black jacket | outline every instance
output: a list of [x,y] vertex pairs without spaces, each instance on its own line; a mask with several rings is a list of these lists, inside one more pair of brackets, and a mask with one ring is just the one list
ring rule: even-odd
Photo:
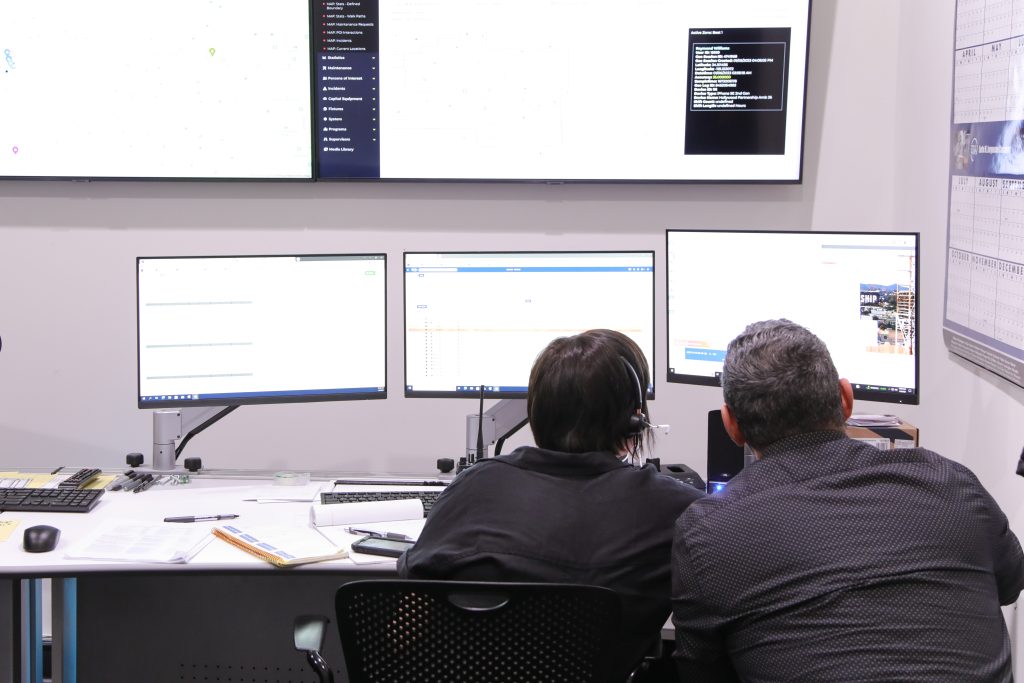
[[1014,602],[1024,585],[1024,556],[1004,514],[968,468],[921,448],[882,451],[837,432],[821,432],[786,438],[766,448],[761,459],[735,476],[723,493],[709,496],[687,510],[679,521],[673,555],[675,580],[673,602],[680,670],[688,681],[722,681],[735,676],[744,681],[813,681],[990,682],[1011,680],[1010,645],[1000,605]]
[[704,494],[655,470],[652,466],[637,468],[619,460],[613,453],[569,454],[522,446],[510,454],[481,461],[459,475],[434,504],[417,544],[398,560],[398,573],[406,578],[496,581],[531,581],[593,584],[615,589],[622,597],[624,617],[620,651],[615,661],[623,679],[655,640],[670,611],[670,552],[674,522],[689,504]]

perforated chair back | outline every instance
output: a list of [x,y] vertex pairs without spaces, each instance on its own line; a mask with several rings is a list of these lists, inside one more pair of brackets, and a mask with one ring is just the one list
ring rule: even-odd
[[337,621],[349,677],[352,683],[542,683],[585,683],[607,681],[606,660],[618,633],[621,606],[617,593],[602,587],[562,584],[461,582],[396,580],[353,581],[342,586],[336,593]]

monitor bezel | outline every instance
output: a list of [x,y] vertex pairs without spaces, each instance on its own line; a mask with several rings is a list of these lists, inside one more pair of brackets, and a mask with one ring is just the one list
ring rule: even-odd
[[[408,260],[409,255],[437,254],[456,255],[500,255],[504,254],[525,256],[541,254],[649,254],[651,259],[651,358],[647,358],[650,375],[650,384],[645,398],[650,401],[655,399],[656,374],[655,363],[657,340],[657,301],[656,280],[657,274],[656,251],[652,249],[617,249],[583,250],[561,249],[545,250],[420,250],[403,252],[402,275],[403,298],[402,302],[403,318],[403,388],[405,398],[437,398],[480,399],[481,393],[479,389],[462,391],[410,390],[408,380],[408,325],[406,299],[408,294],[406,289]],[[527,391],[491,391],[485,390],[482,395],[486,399],[526,399]]]
[[665,329],[666,357],[666,381],[670,383],[717,387],[721,386],[720,380],[717,376],[713,377],[672,372],[669,357],[669,352],[671,341],[671,316],[668,310],[667,299],[670,291],[669,242],[672,233],[709,233],[798,235],[802,234],[825,235],[871,235],[875,234],[913,236],[916,256],[914,264],[916,353],[914,354],[914,390],[910,393],[899,393],[854,386],[854,398],[859,400],[910,405],[918,405],[920,401],[921,308],[920,281],[921,240],[920,232],[911,231],[801,230],[786,230],[756,229],[752,230],[730,229],[666,229],[665,244],[666,265],[665,270],[666,314]]
[[136,328],[136,396],[138,409],[153,409],[220,406],[262,405],[355,400],[375,400],[387,398],[387,353],[384,354],[384,385],[379,391],[357,392],[288,394],[280,395],[263,394],[254,396],[200,399],[143,400],[141,389],[141,333],[139,319],[140,296],[139,287],[139,267],[142,260],[277,258],[323,258],[350,257],[354,259],[370,257],[379,258],[384,265],[383,313],[385,344],[387,339],[387,254],[383,252],[347,252],[343,253],[324,253],[180,255],[136,256],[136,301],[135,306]]

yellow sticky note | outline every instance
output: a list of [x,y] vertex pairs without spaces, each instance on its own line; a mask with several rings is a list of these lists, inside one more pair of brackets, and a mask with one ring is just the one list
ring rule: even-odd
[[118,475],[113,474],[109,475],[101,475],[97,477],[84,487],[86,489],[103,489],[113,481]]
[[0,472],[0,479],[23,479],[28,481],[25,487],[32,488],[41,488],[53,481],[54,475],[47,473],[29,473],[14,471],[7,471],[5,472]]
[[0,520],[0,542],[6,541],[14,530],[20,523],[20,520]]

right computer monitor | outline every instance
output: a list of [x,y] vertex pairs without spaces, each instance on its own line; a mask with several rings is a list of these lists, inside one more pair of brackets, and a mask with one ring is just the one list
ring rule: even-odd
[[748,323],[768,319],[787,318],[808,328],[827,344],[840,376],[850,380],[857,399],[912,404],[919,402],[918,306],[917,300],[919,233],[696,230],[668,230],[667,235],[667,381],[718,386],[727,345]]

